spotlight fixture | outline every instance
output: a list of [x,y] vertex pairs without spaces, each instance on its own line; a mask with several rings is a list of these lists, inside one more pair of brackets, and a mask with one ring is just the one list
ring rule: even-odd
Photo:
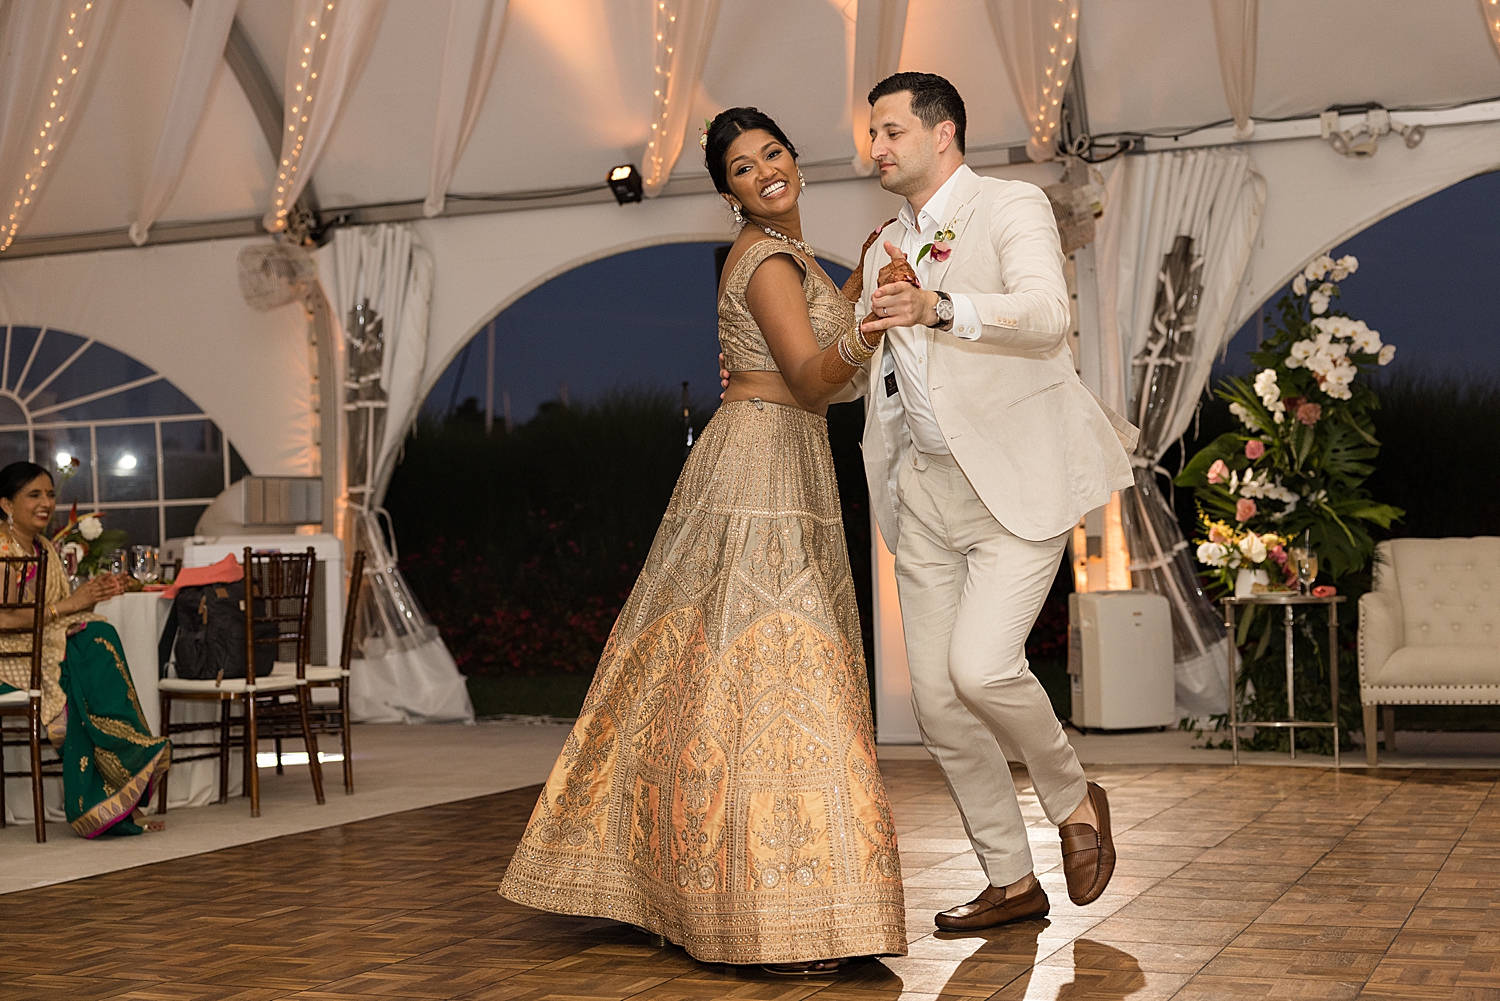
[[640,172],[634,165],[627,164],[613,167],[608,175],[607,182],[617,201],[621,205],[632,202],[640,202],[643,198],[643,184]]
[[1340,128],[1340,110],[1333,107],[1320,115],[1321,136],[1338,154],[1355,159],[1366,159],[1374,156],[1378,149],[1378,139],[1394,131],[1402,136],[1407,149],[1415,149],[1425,139],[1425,127],[1420,124],[1409,124],[1393,121],[1388,110],[1378,105],[1365,107],[1365,121],[1352,129]]

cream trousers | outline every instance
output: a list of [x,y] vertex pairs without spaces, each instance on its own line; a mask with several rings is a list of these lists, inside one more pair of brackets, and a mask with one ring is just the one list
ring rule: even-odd
[[1040,542],[1025,541],[1006,530],[988,511],[951,455],[930,455],[911,449],[898,472],[899,534],[895,565],[916,715],[926,747],[940,766],[961,813],[971,842],[993,886],[1008,886],[1034,870],[1026,828],[1002,745],[1024,762],[1046,816],[1056,825],[1078,807],[1087,792],[1084,772],[1055,715],[1045,690],[1028,668],[1024,645],[1056,574],[1067,535]]

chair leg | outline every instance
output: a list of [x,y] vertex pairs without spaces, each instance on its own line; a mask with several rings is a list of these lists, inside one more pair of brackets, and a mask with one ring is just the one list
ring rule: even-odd
[[1362,706],[1363,714],[1363,730],[1367,765],[1372,767],[1376,765],[1378,760],[1378,753],[1377,744],[1378,740],[1377,719],[1378,706],[1367,704]]
[[227,793],[231,736],[231,714],[233,699],[221,699],[219,746],[219,790],[218,803],[223,804],[227,803]]
[[274,739],[275,771],[278,776],[284,775],[282,756],[282,739],[278,737]]
[[349,704],[349,683],[347,678],[342,678],[339,686],[341,723],[341,748],[343,759],[343,774],[346,794],[352,794],[354,790],[352,763],[351,722]]
[[246,698],[247,711],[245,758],[247,764],[249,793],[251,801],[251,817],[260,816],[260,798],[258,757],[258,739],[256,709],[256,699],[253,693],[247,693]]
[[[172,731],[170,723],[171,701],[169,694],[164,693],[160,694],[160,704],[161,734],[170,740]],[[158,780],[157,805],[157,814],[164,815],[168,810],[168,797],[167,786],[170,769],[160,775]]]
[[1389,752],[1393,752],[1395,748],[1394,740],[1395,730],[1395,717],[1394,706],[1384,706],[1382,712],[1385,748]]
[[30,728],[31,773],[36,833],[36,842],[42,843],[46,842],[45,810],[42,786],[40,737],[41,726],[40,713],[40,700],[34,697],[31,701]]
[[320,805],[325,804],[321,767],[316,737],[310,728],[308,709],[309,692],[306,685],[298,685],[297,695],[300,719],[305,745],[307,752],[316,801]]

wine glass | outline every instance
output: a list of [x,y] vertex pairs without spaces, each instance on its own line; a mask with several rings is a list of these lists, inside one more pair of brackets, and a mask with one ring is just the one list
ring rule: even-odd
[[127,572],[128,554],[124,549],[117,549],[110,554],[104,567],[105,571],[112,575],[122,575]]
[[154,583],[159,575],[159,563],[157,551],[154,547],[145,545],[132,546],[131,553],[131,573],[143,586]]
[[1300,593],[1305,596],[1310,593],[1310,586],[1315,581],[1318,574],[1318,559],[1306,546],[1293,548],[1288,552],[1294,563]]

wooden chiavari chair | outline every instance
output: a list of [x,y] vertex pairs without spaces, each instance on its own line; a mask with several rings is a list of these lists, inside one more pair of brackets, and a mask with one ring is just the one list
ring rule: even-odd
[[[360,549],[354,556],[349,582],[339,663],[335,666],[308,666],[305,670],[308,690],[326,688],[337,689],[337,703],[320,702],[309,697],[309,718],[314,734],[328,734],[340,737],[345,794],[352,794],[354,787],[352,760],[350,697],[350,684],[355,635],[367,553]],[[269,731],[275,739],[278,775],[281,770],[281,743],[283,739],[300,735],[291,724],[296,722],[289,719]]]
[[[31,780],[36,839],[39,844],[46,841],[44,802],[42,784],[44,765],[49,767],[47,774],[61,777],[60,759],[43,760],[43,749],[51,745],[42,738],[41,699],[41,669],[43,629],[45,625],[47,556],[45,551],[34,557],[0,557],[0,613],[19,612],[31,617],[31,622],[11,627],[0,627],[0,634],[26,637],[29,641],[29,652],[8,653],[6,657],[30,659],[29,689],[0,694],[0,827],[5,823],[5,778],[29,776]],[[30,756],[30,770],[6,770],[3,765],[4,747],[28,747]],[[7,737],[6,720],[14,717],[26,719],[26,734],[13,739]]]
[[[257,753],[263,725],[272,733],[293,713],[298,722],[295,732],[306,745],[316,802],[325,803],[316,739],[309,724],[305,671],[312,613],[312,596],[316,557],[312,547],[302,554],[256,554],[246,546],[242,563],[247,599],[244,604],[247,678],[210,681],[163,679],[160,684],[164,735],[217,731],[215,742],[179,745],[174,737],[174,762],[217,757],[220,762],[220,802],[227,800],[228,752],[237,727],[243,749],[244,784],[242,794],[251,798],[251,816],[260,815],[260,787]],[[220,719],[216,722],[172,723],[170,713],[173,700],[220,701]],[[256,647],[270,647],[273,654],[286,649],[294,652],[294,673],[271,673],[253,678]],[[165,813],[167,793],[164,777],[159,802],[159,810]],[[240,716],[234,718],[231,707],[237,703],[243,707]],[[188,752],[179,756],[177,746]]]

